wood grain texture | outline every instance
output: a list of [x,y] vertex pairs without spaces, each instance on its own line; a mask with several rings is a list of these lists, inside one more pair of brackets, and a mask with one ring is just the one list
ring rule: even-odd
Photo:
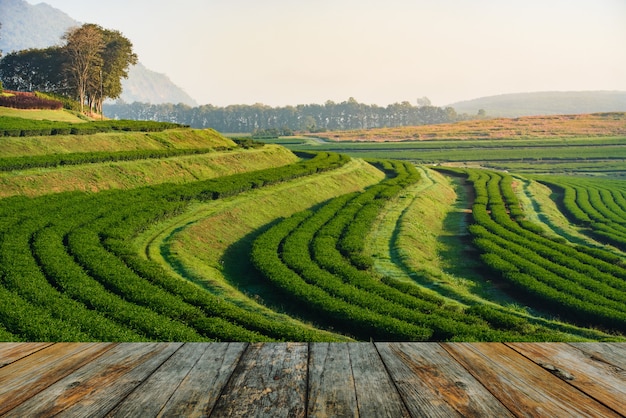
[[[12,410],[37,395],[42,391],[89,363],[112,348],[114,344],[92,343],[58,343],[47,347],[4,367],[0,368],[0,415]],[[33,349],[29,344],[27,351]]]
[[12,363],[31,354],[49,346],[53,343],[2,343],[0,346],[0,368]]
[[331,417],[335,416],[348,417],[358,417],[357,398],[348,343],[317,343],[310,346],[308,371],[308,405],[307,414],[311,417]]
[[593,359],[599,361],[614,365],[621,368],[622,370],[626,370],[626,343],[571,343],[571,345],[577,348]]
[[174,392],[207,349],[207,345],[193,344],[186,344],[181,347],[139,386],[131,393],[112,411],[107,415],[119,417],[157,416]]
[[544,344],[522,343],[507,344],[521,354],[566,382],[622,415],[626,415],[626,370],[614,365],[600,360],[596,357],[589,356],[576,347],[565,344],[549,343]]
[[355,381],[359,411],[360,416],[375,417],[409,417],[409,413],[392,379],[389,375],[376,346],[370,343],[350,343],[349,347],[353,373]]
[[158,416],[167,417],[206,417],[210,415],[219,397],[236,367],[248,343],[219,343],[209,344],[197,343],[201,346],[205,346],[205,350],[192,369],[185,377]]
[[83,367],[68,375],[11,411],[16,417],[45,416],[52,416],[59,414],[70,416],[99,417],[105,415],[119,403],[136,387],[140,384],[178,349],[181,344],[169,343],[164,344],[154,343],[122,343],[115,346]]
[[306,412],[307,363],[308,355],[308,345],[304,343],[269,343],[263,344],[257,343],[249,346],[242,357],[223,393],[219,399],[213,411],[213,415],[220,416],[251,416],[302,417]]
[[626,416],[626,371],[626,344],[605,343],[393,343],[81,343],[0,343],[0,354],[7,364],[0,368],[0,417],[78,416],[83,417],[212,417],[235,416],[303,417],[350,416],[375,417],[442,416],[599,417]]
[[507,409],[477,380],[458,363],[438,344],[426,343],[378,343],[377,346],[391,376],[410,409],[411,415],[416,416],[449,417],[458,416],[488,416],[507,417],[511,415]]
[[441,345],[515,415],[522,417],[613,417],[620,416],[605,406],[592,399],[540,366],[530,361],[506,345],[498,343],[447,343]]

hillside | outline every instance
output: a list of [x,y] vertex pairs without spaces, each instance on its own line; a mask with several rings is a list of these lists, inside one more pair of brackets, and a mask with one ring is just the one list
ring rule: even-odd
[[485,97],[454,103],[447,105],[454,108],[459,113],[465,113],[471,115],[475,115],[482,109],[486,111],[487,117],[513,117],[539,115],[574,114],[605,112],[626,112],[626,92],[614,91],[580,91],[578,92],[544,92],[507,94]]
[[[196,130],[171,124],[143,121],[98,121],[72,124],[5,117],[0,158],[0,341],[587,341],[623,341],[626,333],[626,256],[625,183],[607,172],[600,178],[513,175],[506,172],[506,165],[538,153],[604,167],[609,160],[623,167],[625,142],[621,138],[566,141],[558,137],[544,144],[512,140],[496,149],[485,141],[457,141],[481,154],[497,151],[504,170],[416,166],[400,148],[404,161],[386,159],[399,144],[386,143],[378,160],[365,160],[331,152],[290,151],[281,146],[242,139],[229,140],[213,130]],[[443,152],[454,153],[451,141],[426,141]]]
[[[79,22],[73,19],[63,11],[56,9],[45,3],[32,5],[24,0],[0,0],[0,22],[2,26],[0,30],[0,49],[4,54],[14,51],[32,48],[43,48],[59,44],[63,35],[69,27],[80,26]],[[182,103],[192,106],[198,105],[187,93],[173,83],[166,75],[154,72],[139,64],[135,68],[131,68],[128,79],[123,80],[124,91],[121,98],[124,102],[131,103],[135,101],[154,104],[169,103]]]
[[65,13],[45,3],[40,3],[36,5],[32,5],[23,0],[0,0],[0,22],[2,26],[0,30],[0,50],[5,54],[13,51],[31,48],[45,48],[59,43],[66,30],[71,27],[78,26],[78,22],[73,19]]

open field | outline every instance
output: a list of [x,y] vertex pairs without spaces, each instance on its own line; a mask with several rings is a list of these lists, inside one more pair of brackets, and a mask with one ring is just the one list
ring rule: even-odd
[[326,134],[316,134],[315,136],[334,141],[357,141],[366,142],[432,140],[467,139],[498,139],[517,138],[521,139],[540,138],[561,138],[605,136],[618,136],[626,134],[626,113],[620,112],[576,115],[534,116],[513,118],[474,120],[449,124],[429,125],[409,127],[387,128],[333,132]]
[[391,158],[410,161],[419,165],[446,165],[480,167],[524,173],[547,174],[563,173],[570,174],[589,174],[616,177],[623,177],[626,166],[626,136],[616,137],[589,137],[538,139],[464,140],[385,142],[332,142],[300,138],[285,138],[265,142],[273,144],[280,144],[292,150],[313,150],[338,152],[359,158]]
[[[626,189],[623,184],[625,139],[621,137],[360,144],[289,144],[304,151],[294,153],[279,145],[241,146],[217,133],[180,128],[161,132],[125,132],[62,136],[3,137],[0,210],[0,341],[345,341],[349,340],[452,341],[624,341],[626,336],[624,228]],[[545,175],[564,169],[556,160],[575,172],[583,164],[590,177]],[[495,164],[504,169],[525,168],[516,174],[476,168]],[[429,159],[439,162],[439,166],[414,165]],[[343,146],[341,155],[322,149]]]

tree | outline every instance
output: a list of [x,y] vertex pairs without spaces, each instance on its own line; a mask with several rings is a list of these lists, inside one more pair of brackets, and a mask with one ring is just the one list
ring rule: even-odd
[[135,65],[138,60],[137,56],[133,51],[133,44],[118,31],[101,29],[104,43],[104,48],[101,54],[102,60],[102,65],[93,69],[88,91],[88,98],[91,109],[102,114],[102,105],[105,98],[109,98],[114,99],[119,98],[123,90],[121,80],[123,78],[128,78],[128,70],[131,65]]
[[431,106],[431,102],[429,98],[425,96],[421,98],[418,98],[417,101],[417,105],[418,107],[422,107]]
[[118,31],[104,29],[96,24],[86,24],[80,27],[69,30],[64,37],[66,44],[64,49],[68,58],[67,71],[71,78],[76,90],[76,96],[81,104],[81,110],[84,110],[84,104],[88,105],[91,111],[102,112],[103,101],[107,98],[117,99],[122,93],[121,78],[128,78],[128,67],[137,63],[137,56],[133,51],[133,44]]
[[78,28],[71,29],[65,34],[63,38],[66,42],[64,49],[68,57],[67,71],[71,78],[76,89],[76,94],[81,106],[81,111],[84,111],[84,105],[86,101],[89,84],[94,74],[94,70],[102,66],[102,53],[105,47],[102,30],[98,25],[92,24],[86,24]]
[[51,47],[44,49],[31,49],[9,53],[0,60],[0,77],[4,82],[6,88],[19,91],[39,91],[66,95],[70,94],[72,89],[64,76],[63,70],[65,65],[65,55],[60,47]]

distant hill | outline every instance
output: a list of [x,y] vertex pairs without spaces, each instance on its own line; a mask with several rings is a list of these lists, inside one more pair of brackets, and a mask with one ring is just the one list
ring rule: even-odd
[[175,104],[182,103],[193,107],[197,105],[196,101],[189,96],[186,92],[172,82],[167,75],[155,72],[146,68],[143,64],[139,63],[129,69],[129,79],[122,79],[123,93],[121,99],[127,103],[140,102],[145,103],[158,104],[171,103]]
[[[0,49],[4,54],[14,51],[32,48],[44,48],[62,43],[61,38],[69,28],[82,24],[73,19],[64,12],[45,3],[32,5],[24,0],[0,0]],[[157,73],[148,69],[144,65],[139,64],[129,70],[129,78],[123,81],[124,91],[121,98],[124,102],[131,103],[135,101],[154,104],[171,103],[177,104],[182,103],[192,106],[197,106],[196,101],[169,79],[166,75]]]
[[576,92],[542,92],[507,94],[485,97],[454,103],[447,105],[454,108],[459,113],[466,113],[470,115],[476,115],[480,109],[484,109],[487,116],[496,117],[512,117],[542,115],[594,113],[599,112],[626,111],[626,92],[620,91],[580,91]]
[[68,28],[79,25],[79,23],[63,12],[47,4],[43,3],[32,5],[23,0],[0,0],[0,22],[2,26],[0,30],[0,49],[3,53],[30,48],[45,48],[56,44],[60,44],[62,36]]

